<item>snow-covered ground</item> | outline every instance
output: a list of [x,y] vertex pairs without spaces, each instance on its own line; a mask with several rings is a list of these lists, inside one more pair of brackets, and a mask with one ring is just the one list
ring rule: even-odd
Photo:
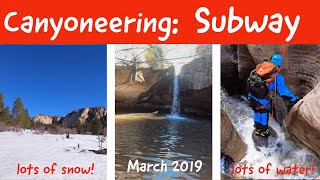
[[[95,180],[106,179],[107,163],[107,156],[96,154],[87,150],[98,150],[97,136],[85,135],[70,135],[70,139],[66,139],[64,135],[57,135],[47,134],[37,135],[30,131],[26,131],[22,132],[0,132],[0,179],[12,180],[25,179],[53,179],[57,180],[62,179],[89,179]],[[89,174],[85,175],[81,174],[66,175],[62,175],[62,170],[60,169],[64,166],[71,167],[83,167],[87,169],[92,166],[94,162],[94,167],[93,174]],[[34,170],[31,175],[17,175],[18,162],[22,166],[29,166],[29,164],[39,167],[39,173],[36,175],[33,174]],[[43,173],[43,168],[47,166],[51,167],[53,163],[57,163],[55,174],[47,174]]]

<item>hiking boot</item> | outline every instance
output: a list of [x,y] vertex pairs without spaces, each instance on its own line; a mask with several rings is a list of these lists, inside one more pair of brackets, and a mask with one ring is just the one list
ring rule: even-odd
[[255,133],[258,137],[259,136],[261,132],[260,133],[260,129],[255,129]]
[[260,132],[260,136],[263,137],[269,137],[270,135],[270,133],[269,129],[264,130],[266,131]]

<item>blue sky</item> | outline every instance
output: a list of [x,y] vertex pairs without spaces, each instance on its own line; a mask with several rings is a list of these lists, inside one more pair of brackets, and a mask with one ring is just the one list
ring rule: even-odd
[[13,103],[17,97],[21,97],[24,105],[29,111],[31,117],[38,114],[57,115],[63,116],[73,110],[85,107],[106,106],[106,45],[0,45],[0,90],[4,95],[5,101],[5,105],[10,107],[11,111]]

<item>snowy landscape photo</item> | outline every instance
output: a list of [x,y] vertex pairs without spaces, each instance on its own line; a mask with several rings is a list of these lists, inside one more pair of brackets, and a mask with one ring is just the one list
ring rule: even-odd
[[0,179],[57,179],[106,179],[107,156],[106,117],[106,45],[1,45],[0,50],[0,61],[2,69],[0,73],[0,158],[2,164],[0,168]]

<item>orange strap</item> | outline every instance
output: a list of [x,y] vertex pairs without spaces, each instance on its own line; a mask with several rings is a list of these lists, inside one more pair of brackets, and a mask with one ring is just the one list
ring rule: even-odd
[[256,106],[256,110],[260,110],[265,109],[268,107],[266,106],[258,106],[257,108]]
[[285,44],[283,49],[282,56],[283,60],[284,58],[284,56],[286,52],[286,46]]

